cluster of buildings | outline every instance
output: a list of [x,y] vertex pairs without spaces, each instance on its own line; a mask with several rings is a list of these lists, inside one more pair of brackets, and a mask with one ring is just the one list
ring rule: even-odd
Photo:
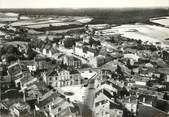
[[[168,61],[169,55],[168,48],[163,48],[156,44],[151,43],[124,37],[116,34],[108,35],[97,34],[97,30],[102,30],[111,28],[111,25],[105,24],[101,25],[87,25],[83,27],[83,31],[74,31],[67,33],[50,33],[46,30],[35,34],[30,33],[30,29],[22,26],[13,28],[22,28],[27,31],[20,30],[12,31],[7,27],[0,28],[0,31],[5,32],[8,36],[1,36],[0,51],[1,56],[0,61],[0,86],[1,90],[0,110],[3,116],[9,116],[28,117],[32,116],[37,117],[105,117],[146,117],[150,116],[165,117],[169,116],[169,68]],[[73,92],[73,87],[78,89]]]

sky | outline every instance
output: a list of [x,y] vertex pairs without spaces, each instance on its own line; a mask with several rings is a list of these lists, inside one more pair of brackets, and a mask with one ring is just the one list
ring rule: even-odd
[[116,8],[137,7],[141,8],[150,7],[169,7],[169,0],[0,0],[0,8]]

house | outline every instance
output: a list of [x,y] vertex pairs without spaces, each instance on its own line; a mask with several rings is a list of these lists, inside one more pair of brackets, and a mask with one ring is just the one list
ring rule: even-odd
[[107,69],[103,69],[105,68],[101,69],[101,78],[103,79],[107,79],[112,77],[112,73],[111,70]]
[[[49,93],[44,95],[47,95],[42,98],[43,99],[38,100],[37,105],[37,107],[41,110],[49,113],[49,116],[54,117],[59,117],[57,116],[62,117],[68,116],[71,117],[76,117],[76,116],[79,112],[79,110],[77,109],[75,109],[75,107],[73,103],[72,103],[62,95],[57,92],[47,92]],[[75,111],[72,111],[73,110]]]
[[8,108],[8,104],[7,106],[4,102],[0,101],[0,111],[7,110],[8,110],[9,106]]
[[168,117],[169,115],[165,112],[161,110],[154,107],[149,106],[141,104],[139,104],[138,107],[138,116],[141,117]]
[[166,82],[169,82],[169,68],[159,68],[157,71],[159,72],[162,79],[163,80]]
[[37,58],[36,60],[35,58],[35,63],[37,66],[37,70],[45,70],[53,68],[55,65],[53,65],[51,61],[47,61],[46,58]]
[[3,116],[3,113],[4,115],[6,111],[6,116],[9,115],[7,116],[12,116],[7,114],[9,114],[9,112],[12,112],[14,113],[17,114],[15,113],[16,111],[14,112],[13,111],[14,107],[17,111],[17,113],[19,115],[23,115],[23,113],[26,113],[30,111],[30,106],[26,103],[19,100],[16,101],[16,99],[12,100],[9,101],[9,99],[5,99],[7,100],[0,101],[0,110],[2,115],[0,116]]
[[145,77],[137,76],[134,77],[135,80],[135,84],[133,85],[140,86],[146,86],[148,81],[149,81],[149,78]]
[[51,51],[52,45],[48,45],[46,44],[44,48],[42,50],[42,54],[47,56],[49,57],[53,56],[52,55]]
[[57,85],[55,86],[60,86],[60,87],[69,85],[70,81],[69,83],[70,79],[70,71],[65,69],[59,69],[58,72],[58,81],[59,81]]
[[29,70],[31,72],[35,72],[37,70],[37,66],[35,60],[19,60],[19,63],[22,65],[26,66]]
[[[115,93],[119,93],[117,92],[119,91],[123,88],[119,86],[116,82],[116,81],[105,80],[103,83],[102,81],[98,87],[98,89],[103,89],[103,88]],[[122,85],[121,84],[121,86],[122,86]]]
[[8,66],[8,71],[9,75],[14,79],[11,80],[14,80],[22,77],[23,73],[23,70],[21,65],[17,62],[14,63]]
[[117,104],[115,102],[107,101],[109,100],[105,100],[97,102],[95,104],[95,116],[98,117],[123,117],[123,111],[121,107]]
[[97,55],[99,56],[91,57],[88,59],[91,66],[92,65],[94,67],[98,67],[104,64],[106,60],[106,57],[102,55]]
[[139,65],[134,64],[132,67],[132,71],[131,72],[135,73],[133,74],[138,74],[139,72]]
[[81,47],[79,46],[83,46],[83,42],[81,41],[76,41],[76,44],[74,45]]
[[45,75],[43,76],[47,84],[53,86],[53,87],[57,86],[58,78],[58,72],[57,71],[52,69],[53,70],[46,71],[48,72],[43,74]]
[[116,102],[114,95],[110,92],[112,91],[107,91],[109,90],[102,88],[104,89],[97,90],[95,96],[94,105],[93,109],[94,107],[94,110],[95,116],[100,117],[121,117],[123,116],[123,112],[122,108],[120,104]]
[[161,92],[151,90],[147,88],[139,88],[137,91],[137,92],[139,95],[143,94],[144,95],[148,95],[162,99],[164,94]]
[[169,115],[169,101],[167,100],[159,99],[157,97],[154,103],[154,107],[155,107],[160,110],[163,111]]
[[162,53],[162,57],[164,61],[169,62],[168,59],[169,61],[169,51],[163,51]]
[[90,59],[88,58],[95,57],[97,54],[98,56],[98,50],[92,48],[84,47],[84,48],[80,46],[75,46],[74,49],[74,53],[73,51],[74,54],[79,56],[83,58]]
[[110,72],[114,72],[117,68],[118,62],[119,61],[113,60],[109,62],[108,62],[101,66],[102,69],[106,69],[112,71]]
[[151,77],[151,79],[155,71],[155,68],[153,67],[154,68],[150,67],[143,67],[145,66],[139,68],[139,75],[145,77]]
[[138,107],[138,101],[137,96],[132,95],[132,96],[125,97],[122,101],[122,103],[127,110],[135,115],[136,115]]
[[39,98],[40,98],[50,90],[44,82],[40,81],[39,82],[35,82],[28,87],[26,91],[27,95],[26,99],[29,100],[33,100]]
[[132,60],[136,62],[138,62],[139,57],[140,58],[136,53],[134,54],[124,54],[124,58],[127,58]]
[[31,76],[32,75],[28,72],[24,72],[22,77],[15,80],[15,83],[16,87],[20,87],[23,92],[25,89],[26,89],[32,84],[37,81],[39,80],[35,77]]
[[76,70],[72,70],[71,72],[70,70],[70,85],[78,85],[82,84],[83,79],[82,78],[80,72]]
[[135,83],[135,85],[144,86],[146,86],[147,80],[136,80]]
[[64,64],[66,64],[68,66],[76,68],[81,68],[82,62],[81,60],[72,56],[65,56],[64,59]]
[[137,99],[139,99],[139,103],[143,103],[141,104],[148,106],[152,106],[150,107],[154,106],[154,102],[155,103],[157,99],[158,98],[152,95],[143,94],[139,94],[139,98]]
[[0,86],[1,91],[7,90],[12,87],[13,88],[15,88],[14,83],[13,83],[10,75],[5,75],[7,76],[2,76],[0,82],[1,85]]
[[60,69],[58,70],[52,70],[47,73],[46,74],[47,84],[52,86],[55,87],[61,87],[65,86],[78,85],[82,83],[82,81],[81,74],[76,70],[72,70]]
[[84,35],[83,38],[83,43],[89,43],[91,38],[90,36],[86,35]]

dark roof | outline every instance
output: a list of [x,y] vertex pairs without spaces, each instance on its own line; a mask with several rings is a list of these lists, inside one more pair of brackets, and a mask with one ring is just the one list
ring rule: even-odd
[[48,104],[54,100],[52,99],[57,100],[59,98],[61,98],[59,93],[55,92],[50,95],[50,96],[39,102],[40,103],[36,105],[41,108],[42,107],[46,106]]
[[48,50],[50,50],[52,47],[52,45],[45,45],[45,47],[44,48]]
[[103,89],[103,94],[110,99],[112,99],[114,97],[111,93],[110,95],[110,91],[109,93],[106,89]]
[[65,56],[70,60],[81,60],[73,56]]
[[78,70],[72,70],[71,69],[70,74],[80,74]]
[[19,81],[23,82],[21,83],[24,84],[34,79],[36,77],[31,76],[28,72],[28,74],[25,75],[27,76],[25,76]]
[[[109,108],[112,109],[122,109],[122,106],[121,105],[111,101],[109,101],[110,103]],[[102,100],[95,103],[96,108],[101,102],[101,105],[106,104],[108,100]]]
[[110,109],[122,109],[122,106],[116,103],[110,102]]
[[52,54],[59,53],[59,50],[56,49],[52,47],[50,50],[51,50]]
[[157,71],[160,73],[165,74],[169,74],[169,68],[159,68]]
[[20,60],[20,63],[24,65],[35,65],[35,61],[33,60]]
[[141,117],[168,117],[169,115],[163,111],[160,110],[154,107],[147,106],[140,104],[139,103],[138,110],[138,116]]
[[161,99],[157,99],[156,102],[155,108],[156,107],[161,110],[167,113],[169,112],[169,101]]
[[50,76],[58,76],[58,75],[57,71],[52,69],[52,70],[47,71],[47,74],[45,75]]
[[118,90],[121,90],[121,87],[117,85],[110,81],[104,81],[106,82],[102,82],[102,84],[106,83],[107,84],[112,84],[110,85]]

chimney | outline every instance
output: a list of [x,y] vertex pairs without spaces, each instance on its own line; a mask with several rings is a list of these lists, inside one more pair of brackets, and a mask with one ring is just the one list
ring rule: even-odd
[[143,97],[143,103],[145,103],[145,97]]
[[38,105],[39,103],[39,95],[37,99]]
[[128,101],[130,104],[131,101],[130,97],[129,97]]

